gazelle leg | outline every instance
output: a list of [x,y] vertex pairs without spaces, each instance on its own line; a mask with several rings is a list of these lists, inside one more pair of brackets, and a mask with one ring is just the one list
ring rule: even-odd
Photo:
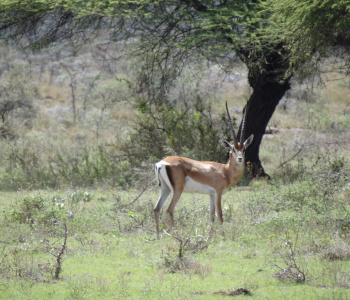
[[221,205],[221,193],[217,193],[216,204],[217,211],[220,223],[222,224],[223,222],[222,208]]
[[177,189],[174,188],[174,193],[170,204],[167,210],[167,213],[169,216],[170,223],[173,228],[174,226],[174,220],[173,215],[175,207],[182,193],[182,188],[181,190]]
[[171,192],[170,188],[163,182],[162,181],[160,188],[160,194],[157,202],[154,208],[154,216],[155,220],[156,230],[157,237],[159,237],[159,217],[160,211],[165,202],[165,201]]
[[212,224],[214,223],[215,219],[215,194],[210,194],[210,219]]

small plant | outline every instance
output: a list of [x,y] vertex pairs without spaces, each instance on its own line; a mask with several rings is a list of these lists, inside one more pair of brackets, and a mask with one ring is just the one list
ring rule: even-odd
[[69,195],[69,197],[72,203],[75,204],[76,204],[80,202],[86,203],[91,201],[92,199],[91,194],[89,192],[85,192],[79,191],[81,192],[74,192]]
[[[207,273],[211,271],[210,267],[205,267],[198,263],[193,258],[189,258],[187,254],[193,254],[201,251],[205,251],[214,240],[214,235],[211,227],[203,229],[196,226],[196,218],[192,218],[192,222],[185,222],[177,226],[178,229],[172,229],[170,233],[164,230],[165,235],[171,238],[172,242],[167,246],[167,250],[163,252],[162,256],[164,260],[164,265],[170,273],[174,273],[180,271],[187,273],[189,272],[200,275],[201,277],[205,277]],[[185,217],[180,219],[189,219]]]
[[276,251],[283,263],[275,263],[272,265],[280,271],[274,274],[275,277],[280,280],[291,281],[304,284],[306,282],[309,271],[309,269],[305,259],[298,258],[297,256],[298,238],[297,234],[294,242],[290,241],[288,232],[286,232],[286,240],[283,246],[277,247]]
[[174,232],[172,235],[168,233],[166,233],[166,234],[174,239],[178,242],[178,250],[177,255],[179,259],[183,258],[184,254],[188,247],[191,241],[191,237],[187,236],[181,236],[178,231],[174,231]]
[[67,243],[68,231],[66,222],[63,223],[64,230],[63,239],[63,243],[61,247],[61,248],[56,249],[52,248],[51,254],[56,258],[56,261],[54,267],[54,277],[55,279],[59,279],[62,269],[62,263],[63,255],[65,251]]

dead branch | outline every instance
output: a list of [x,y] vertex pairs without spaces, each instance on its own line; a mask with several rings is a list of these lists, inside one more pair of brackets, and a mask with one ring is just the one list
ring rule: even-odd
[[302,151],[303,147],[302,145],[294,155],[293,155],[288,159],[281,163],[278,167],[279,168],[280,168],[292,160]]
[[56,262],[54,278],[56,279],[59,279],[59,276],[61,272],[62,268],[62,255],[63,255],[66,248],[66,245],[68,233],[67,226],[66,222],[64,222],[64,231],[65,229],[64,236],[64,241],[61,248],[59,253],[57,254],[56,259],[57,257]]

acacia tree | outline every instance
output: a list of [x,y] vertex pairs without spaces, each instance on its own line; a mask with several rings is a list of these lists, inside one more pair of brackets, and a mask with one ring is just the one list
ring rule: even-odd
[[341,58],[340,70],[349,75],[350,71],[350,5],[349,0],[270,0],[272,17],[280,26],[281,33],[280,40],[288,47],[290,67],[289,74],[298,69],[307,62],[309,72],[318,72],[320,63],[325,58],[334,57],[338,58],[338,65],[340,62],[339,58]]
[[[259,150],[261,141],[268,123],[278,103],[290,86],[289,81],[291,76],[286,74],[290,64],[286,58],[287,52],[278,35],[279,31],[277,25],[268,23],[265,2],[240,0],[241,1],[199,1],[178,0],[174,1],[158,1],[145,6],[142,13],[133,24],[133,30],[140,33],[140,45],[139,52],[147,63],[142,74],[147,86],[155,81],[159,84],[155,93],[151,95],[155,100],[164,99],[167,89],[167,84],[176,77],[188,60],[195,56],[217,62],[229,69],[235,62],[243,62],[248,68],[248,80],[253,92],[247,104],[246,135],[254,134],[254,140],[246,153],[246,159],[249,164],[252,176],[266,176],[259,158]],[[237,133],[240,137],[241,130]],[[155,74],[161,74],[158,78]]]
[[227,68],[239,61],[244,63],[248,69],[248,80],[253,90],[247,105],[246,136],[254,134],[253,142],[246,152],[246,160],[250,163],[252,176],[265,176],[259,157],[260,144],[267,125],[278,103],[290,86],[289,81],[291,76],[286,73],[290,65],[286,55],[288,51],[278,37],[279,31],[278,26],[268,20],[266,1],[248,0],[141,0],[137,1],[125,0],[113,1],[109,0],[73,1],[55,0],[51,1],[29,0],[24,1],[4,0],[0,8],[0,32],[3,37],[11,38],[19,44],[24,40],[29,42],[30,48],[43,47],[52,42],[72,37],[89,37],[98,31],[105,30],[110,36],[111,41],[138,37],[133,54],[142,56],[143,62],[141,88],[152,85],[154,89],[147,89],[149,99],[156,102],[164,100],[169,86],[190,59],[206,59],[216,62]]

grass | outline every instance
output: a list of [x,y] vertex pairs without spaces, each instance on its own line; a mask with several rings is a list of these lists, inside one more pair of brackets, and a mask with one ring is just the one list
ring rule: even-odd
[[[209,225],[208,199],[199,195],[184,195],[175,211],[176,227],[168,235],[163,233],[159,241],[155,236],[152,215],[152,206],[158,196],[154,186],[143,194],[130,206],[138,192],[117,190],[90,190],[88,201],[71,197],[73,193],[81,195],[80,191],[43,191],[3,193],[1,199],[1,226],[5,233],[1,236],[0,263],[0,275],[3,279],[0,288],[0,298],[41,299],[113,299],[117,298],[148,299],[218,299],[235,290],[242,288],[251,292],[253,299],[267,298],[272,299],[347,299],[350,294],[349,278],[350,274],[349,247],[350,234],[348,224],[336,223],[340,220],[349,222],[349,192],[339,179],[339,186],[326,204],[320,215],[311,202],[318,197],[302,179],[287,184],[277,181],[271,183],[253,182],[248,188],[243,186],[231,189],[223,198],[225,223],[221,226],[216,223],[212,229]],[[60,248],[62,243],[62,221],[67,222],[68,230],[67,248],[62,259],[62,271],[58,280],[51,277],[55,263],[52,248]],[[31,203],[41,201],[44,205],[35,211],[32,204],[26,211],[23,204],[29,196]],[[64,206],[56,211],[57,205],[52,202],[53,197],[63,200]],[[179,258],[180,241],[190,240],[183,250],[183,256]],[[306,274],[305,284],[297,281],[299,269]],[[164,212],[161,222],[167,228]],[[14,209],[20,210],[17,215],[10,214]],[[27,218],[19,218],[20,212]],[[349,166],[341,171],[346,173]]]
[[[262,145],[261,157],[272,172],[272,181],[264,182],[246,180],[226,193],[223,198],[224,224],[209,226],[209,200],[207,196],[197,195],[183,195],[175,211],[176,228],[162,235],[160,240],[156,240],[152,210],[158,196],[156,184],[150,178],[145,192],[118,186],[114,183],[81,187],[43,188],[39,190],[1,191],[0,196],[0,278],[0,299],[161,299],[220,299],[234,292],[246,290],[252,294],[251,299],[348,299],[350,295],[349,279],[350,275],[350,233],[349,228],[350,200],[348,147],[341,134],[332,138],[333,149],[327,152],[327,144],[322,144],[324,133],[312,132],[313,139],[308,132],[288,132],[265,138]],[[62,267],[58,280],[54,278],[58,256],[64,241],[64,223],[68,227],[67,246],[61,258]],[[161,216],[161,229],[168,229],[164,210]],[[289,160],[300,148],[300,140],[304,141],[301,154]],[[146,177],[153,178],[151,171]],[[247,297],[242,294],[236,298]]]
[[[14,138],[0,140],[0,298],[11,299],[218,299],[231,297],[230,293],[248,291],[253,299],[350,299],[350,214],[349,107],[346,101],[349,88],[348,79],[326,83],[327,87],[308,94],[297,85],[292,91],[291,104],[277,108],[269,126],[278,128],[279,133],[266,135],[261,145],[260,157],[266,170],[273,178],[268,182],[250,181],[246,178],[237,186],[228,191],[223,197],[224,225],[209,225],[209,198],[201,195],[183,195],[175,211],[176,228],[169,231],[164,208],[161,217],[161,239],[156,239],[152,209],[159,194],[150,163],[144,161],[142,169],[123,160],[117,149],[127,137],[134,119],[133,99],[126,80],[116,80],[103,72],[100,79],[93,81],[95,70],[93,66],[85,72],[91,77],[83,77],[84,72],[77,72],[77,91],[78,124],[72,124],[72,110],[60,111],[71,106],[70,91],[64,79],[68,76],[61,70],[49,81],[44,72],[40,83],[33,73],[33,85],[37,84],[41,96],[33,101],[37,110],[37,116],[28,127],[21,119],[15,121],[22,127],[14,127]],[[221,86],[218,74],[209,72],[198,84],[202,99],[210,98],[215,103],[214,112],[219,115],[227,99],[232,108],[242,108],[250,92],[245,83],[225,81]],[[191,83],[185,83],[185,94],[192,95]],[[112,69],[119,69],[121,62],[111,62]],[[233,114],[238,120],[242,115],[233,109]],[[83,101],[87,99],[87,109],[84,114]],[[73,65],[84,59],[77,57]],[[248,297],[241,293],[237,298]]]

